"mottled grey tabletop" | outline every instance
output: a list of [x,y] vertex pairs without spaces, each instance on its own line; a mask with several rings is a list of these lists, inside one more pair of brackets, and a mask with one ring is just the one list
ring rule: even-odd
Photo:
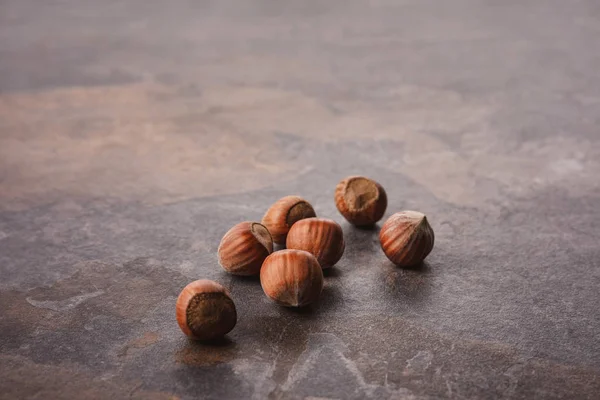
[[[242,399],[598,398],[600,384],[600,4],[597,0],[315,1],[4,1],[0,10],[0,398],[108,399]],[[327,276],[320,304],[300,311],[277,307],[264,296],[258,279],[228,276],[217,264],[216,250],[222,235],[239,220],[258,220],[273,201],[286,194],[300,194],[313,204],[318,215],[341,222],[347,245],[343,258]],[[436,245],[422,269],[405,270],[391,265],[378,246],[377,229],[359,230],[346,223],[334,207],[333,192],[337,181],[350,174],[363,174],[381,182],[389,196],[387,215],[407,208],[425,212],[436,233]],[[188,282],[200,278],[214,279],[229,288],[238,308],[238,324],[225,340],[210,345],[190,342],[175,322],[175,297]]]

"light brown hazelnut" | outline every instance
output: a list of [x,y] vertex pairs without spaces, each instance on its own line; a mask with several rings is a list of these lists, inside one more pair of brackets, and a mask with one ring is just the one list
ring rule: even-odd
[[260,277],[261,285],[266,295],[274,301],[281,305],[291,307],[299,307],[307,305],[316,301],[319,297],[323,287],[323,275],[322,270],[316,258],[311,254],[305,251],[288,249],[275,252],[266,259],[260,271]]
[[177,299],[176,308],[177,321],[182,331],[188,336],[194,339],[203,340],[208,340],[217,338],[226,334],[232,330],[236,324],[237,318],[236,307],[228,292],[222,285],[210,280],[197,280],[187,285],[182,291]]
[[291,249],[304,250],[314,255],[323,269],[329,268],[334,265],[339,261],[343,254],[345,247],[342,229],[339,224],[332,220],[323,218],[308,218],[296,222],[289,231],[286,242],[286,248]]
[[418,264],[423,261],[432,250],[434,243],[434,234],[433,230],[429,224],[425,215],[416,211],[402,211],[389,217],[382,227],[380,233],[380,241],[382,249],[388,258],[394,263],[400,266],[413,266]]
[[358,226],[365,226],[372,225],[381,219],[384,214],[387,207],[387,196],[385,191],[380,184],[368,178],[360,176],[349,176],[337,184],[335,192],[335,200],[336,206],[340,213],[352,224]]
[[310,203],[298,196],[286,196],[275,202],[266,212],[261,222],[270,231],[274,243],[281,244],[285,244],[287,234],[290,228],[298,221],[305,218],[315,217],[316,213]]
[[255,222],[246,221],[238,224],[233,227],[225,234],[220,243],[218,250],[218,257],[220,265],[228,272],[235,275],[254,275],[258,274],[264,260],[273,250],[273,245],[271,236],[267,228],[262,224]]

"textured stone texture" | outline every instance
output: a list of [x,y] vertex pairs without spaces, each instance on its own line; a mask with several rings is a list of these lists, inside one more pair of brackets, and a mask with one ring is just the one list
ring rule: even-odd
[[[600,390],[600,209],[600,39],[600,6],[596,0],[563,1],[421,0],[387,1],[90,1],[14,1],[0,3],[0,398],[253,398],[257,399],[596,398]],[[297,311],[277,307],[264,296],[257,279],[231,277],[218,267],[216,251],[221,236],[239,220],[259,220],[272,202],[286,194],[298,194],[312,202],[318,215],[341,222],[347,243],[345,256],[327,276],[321,303],[309,309]],[[436,245],[423,268],[405,271],[390,264],[378,247],[378,229],[358,230],[347,224],[334,208],[333,191],[338,180],[353,173],[371,176],[385,187],[390,202],[386,215],[407,208],[425,212],[436,233]],[[190,280],[209,278],[228,286],[239,309],[239,323],[224,341],[208,345],[189,342],[177,328],[174,309],[177,294]]]

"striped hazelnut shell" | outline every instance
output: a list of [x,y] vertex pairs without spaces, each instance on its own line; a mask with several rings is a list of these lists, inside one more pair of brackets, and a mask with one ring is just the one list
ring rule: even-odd
[[278,304],[289,307],[301,307],[312,303],[318,300],[323,287],[323,275],[322,270],[316,258],[311,254],[305,251],[299,250],[288,249],[275,252],[266,259],[260,271],[260,279],[263,290],[267,296]]
[[289,231],[286,242],[286,248],[307,251],[315,256],[323,269],[329,268],[336,264],[342,256],[345,249],[345,245],[341,226],[333,220],[322,218],[308,218],[296,222]]
[[177,299],[176,308],[176,314],[178,323],[183,333],[191,338],[199,340],[208,340],[217,338],[223,336],[232,330],[236,324],[237,320],[236,307],[228,292],[222,285],[210,280],[197,280],[187,285],[182,291]]
[[285,244],[287,235],[289,230],[296,222],[305,218],[315,217],[316,213],[310,203],[298,196],[286,196],[275,202],[267,211],[261,221],[267,228],[271,234],[274,243],[281,244]]
[[433,230],[429,224],[425,215],[416,211],[402,211],[389,217],[382,227],[380,233],[380,240],[381,246],[386,256],[395,264],[401,266],[414,266],[422,262],[432,250],[434,245],[434,234]]
[[218,250],[218,255],[219,263],[225,270],[234,275],[254,275],[258,274],[264,260],[273,250],[273,244],[272,239],[268,230],[264,225],[256,222],[245,221],[238,224],[233,227],[225,234],[220,243]]
[[351,224],[358,226],[366,226],[373,225],[382,218],[387,207],[387,196],[385,191],[381,185],[373,180],[362,176],[349,176],[338,183],[336,187],[334,198],[337,209]]

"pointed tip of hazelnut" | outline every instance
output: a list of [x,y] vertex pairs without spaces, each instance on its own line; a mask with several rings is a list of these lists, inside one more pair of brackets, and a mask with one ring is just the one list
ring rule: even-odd
[[383,225],[380,232],[380,241],[382,249],[388,258],[394,263],[401,266],[413,266],[418,264],[423,261],[432,250],[434,243],[434,233],[426,217],[423,213],[416,211],[404,211],[392,215]]
[[320,266],[316,258],[311,254],[305,251],[299,250],[288,249],[275,252],[266,259],[260,272],[261,285],[266,295],[275,302],[281,305],[291,307],[300,307],[305,306],[316,301],[319,297],[323,287],[323,274]]

